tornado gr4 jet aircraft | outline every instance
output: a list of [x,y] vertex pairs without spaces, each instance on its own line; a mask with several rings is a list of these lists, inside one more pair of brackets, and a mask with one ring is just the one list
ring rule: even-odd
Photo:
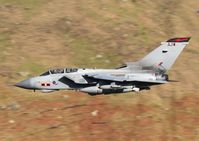
[[162,42],[160,46],[151,52],[139,61],[135,62],[131,62],[125,63],[125,65],[119,68],[113,69],[96,69],[74,68],[56,69],[47,71],[39,76],[27,79],[16,84],[17,87],[26,88],[24,89],[40,90],[43,92],[51,92],[61,90],[75,90],[87,93],[91,95],[103,94],[120,93],[130,92],[134,91],[137,92],[143,90],[149,90],[150,86],[168,83],[169,79],[167,73],[167,72],[171,67],[174,63],[177,58],[184,48],[188,43],[191,38],[176,38],[170,39],[166,42]]

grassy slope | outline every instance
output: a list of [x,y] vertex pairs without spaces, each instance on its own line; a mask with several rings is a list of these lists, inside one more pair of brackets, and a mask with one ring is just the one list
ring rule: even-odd
[[[0,140],[45,140],[49,139],[53,140],[57,139],[62,140],[130,140],[182,140],[191,141],[199,139],[198,122],[198,88],[198,55],[199,51],[197,47],[199,30],[199,16],[196,11],[198,10],[199,2],[192,0],[188,1],[182,0],[155,1],[117,0],[87,0],[61,1],[32,0],[28,1],[22,0],[0,0],[1,7],[0,10],[0,64],[1,68],[0,73],[0,105],[8,105],[15,103],[19,103],[22,107],[17,110],[8,109],[0,110]],[[86,67],[116,67],[124,61],[135,60],[142,57],[162,41],[175,36],[192,36],[191,42],[177,61],[175,65],[169,73],[173,79],[181,80],[181,82],[154,87],[151,91],[144,92],[140,95],[135,94],[117,95],[90,97],[86,95],[76,96],[74,92],[58,92],[54,95],[47,95],[37,94],[8,86],[26,77],[19,75],[20,72],[27,72],[31,75],[36,75],[49,68],[69,66]],[[90,113],[95,110],[99,110],[99,115],[93,118]],[[62,97],[66,94],[71,96],[67,99]],[[8,123],[12,119],[17,122],[13,124]],[[77,107],[69,107],[77,104]]]

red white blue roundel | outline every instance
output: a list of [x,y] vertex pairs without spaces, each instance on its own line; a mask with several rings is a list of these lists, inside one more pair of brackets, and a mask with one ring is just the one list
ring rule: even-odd
[[58,85],[58,82],[55,81],[51,82],[55,85]]

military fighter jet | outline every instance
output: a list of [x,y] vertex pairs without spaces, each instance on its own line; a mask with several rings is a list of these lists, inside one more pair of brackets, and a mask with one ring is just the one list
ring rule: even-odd
[[105,94],[120,93],[133,92],[138,92],[144,90],[149,90],[150,86],[164,84],[169,82],[169,78],[167,72],[172,66],[179,55],[188,43],[191,37],[186,37],[184,38],[173,38],[161,43],[159,47],[155,49],[139,61],[133,62],[127,62],[124,66],[114,69],[96,69],[74,68],[56,69],[50,70],[44,73],[39,76],[27,79],[16,84],[15,86],[27,89],[36,90],[40,90],[43,92],[52,92],[60,90],[75,90],[87,93],[91,95]]

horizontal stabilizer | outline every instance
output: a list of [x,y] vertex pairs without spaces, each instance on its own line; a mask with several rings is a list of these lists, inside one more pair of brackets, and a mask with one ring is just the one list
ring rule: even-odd
[[159,84],[163,84],[168,83],[168,81],[164,81],[156,80],[134,80],[133,82],[146,83]]

